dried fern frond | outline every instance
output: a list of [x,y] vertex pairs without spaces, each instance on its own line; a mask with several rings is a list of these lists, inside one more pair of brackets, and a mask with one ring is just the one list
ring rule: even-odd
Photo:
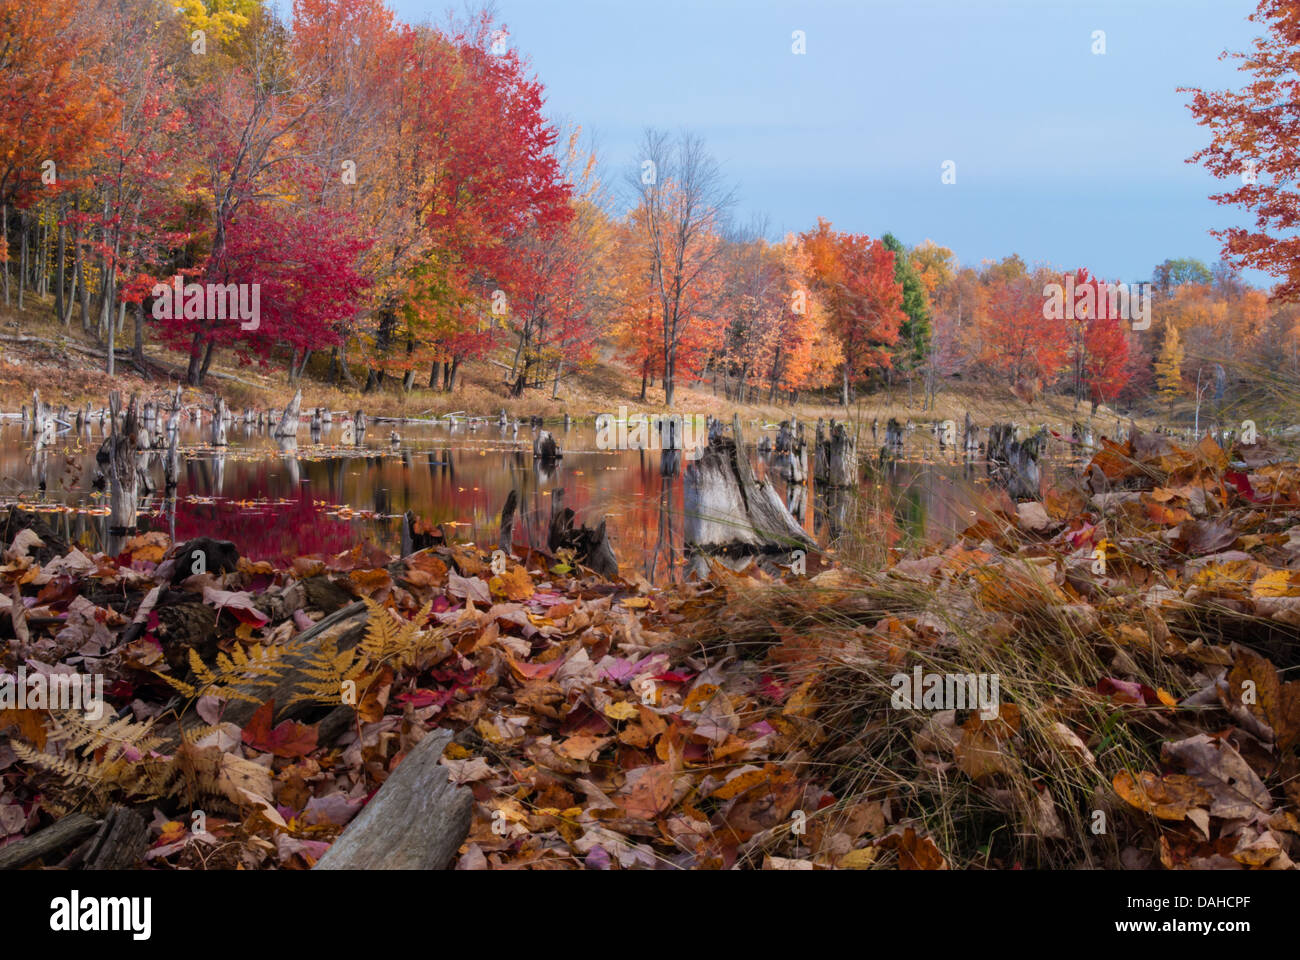
[[360,644],[362,658],[372,667],[386,664],[398,669],[414,665],[424,651],[432,647],[440,637],[440,631],[430,631],[423,629],[432,616],[432,603],[427,601],[413,619],[408,620],[368,598],[364,598],[369,614],[366,634]]
[[356,682],[364,672],[367,661],[361,645],[339,651],[337,635],[327,635],[320,640],[316,649],[305,662],[299,665],[299,670],[305,677],[299,682],[289,703],[305,701],[330,705],[340,704],[344,683],[348,681]]
[[212,695],[227,700],[241,700],[256,704],[262,703],[265,698],[257,696],[253,689],[274,687],[287,668],[283,661],[294,645],[253,646],[246,652],[242,645],[236,644],[230,654],[218,653],[214,667],[204,663],[197,651],[190,647],[188,659],[195,683],[186,682],[159,671],[154,673],[191,701],[205,695]]

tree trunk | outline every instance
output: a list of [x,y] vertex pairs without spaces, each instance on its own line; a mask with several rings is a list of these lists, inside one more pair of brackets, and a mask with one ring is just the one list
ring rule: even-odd
[[64,311],[65,295],[65,275],[66,233],[64,219],[64,203],[61,199],[58,214],[59,218],[57,240],[57,270],[55,300],[55,310],[56,318],[67,327],[69,317],[65,317]]
[[202,354],[202,342],[201,333],[197,332],[193,336],[187,370],[186,381],[189,386],[197,388],[200,384],[200,369]]
[[200,385],[205,381],[215,350],[215,339],[211,338],[207,341],[201,366],[199,372],[199,381]]
[[144,305],[142,299],[135,304],[135,334],[133,350],[133,359],[142,369],[144,365],[143,337],[144,325]]

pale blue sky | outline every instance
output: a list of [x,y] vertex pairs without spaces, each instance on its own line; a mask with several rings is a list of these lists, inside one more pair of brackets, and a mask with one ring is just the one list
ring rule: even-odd
[[[1215,181],[1183,160],[1205,141],[1205,132],[1193,123],[1178,86],[1237,86],[1235,64],[1217,59],[1223,49],[1245,49],[1258,29],[1246,21],[1252,0],[561,0],[496,0],[497,14],[548,89],[548,112],[570,118],[596,137],[608,169],[618,174],[633,164],[643,127],[683,128],[702,136],[738,189],[738,215],[767,214],[773,234],[809,228],[821,214],[840,228],[878,236],[889,229],[910,245],[929,238],[952,248],[964,264],[1017,252],[1031,263],[1086,267],[1107,279],[1140,280],[1166,257],[1195,256],[1212,263],[1220,249],[1206,229],[1243,220],[1240,213],[1209,202]],[[405,21],[440,20],[447,0],[396,0],[393,7]],[[807,55],[791,54],[791,33],[798,28],[807,34]],[[941,184],[941,164],[956,162],[957,183]],[[1093,30],[1105,30],[1106,54],[1091,53]]]

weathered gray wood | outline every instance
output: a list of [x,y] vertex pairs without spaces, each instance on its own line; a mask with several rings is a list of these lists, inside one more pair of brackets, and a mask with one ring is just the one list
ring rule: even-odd
[[113,806],[108,812],[104,820],[82,856],[82,868],[89,870],[118,870],[131,868],[137,865],[149,847],[149,827],[147,821],[138,811],[120,806]]
[[227,445],[226,416],[226,406],[223,397],[216,396],[214,414],[211,426],[211,441],[214,446],[222,447]]
[[120,394],[114,390],[110,395],[110,407],[112,422],[112,432],[106,441],[108,457],[108,476],[110,491],[110,530],[118,532],[134,531],[137,523],[138,507],[138,474],[136,452],[137,398],[134,394],[130,398],[126,413],[118,430],[118,413],[120,409]]
[[296,437],[299,423],[300,410],[302,399],[302,392],[300,388],[284,410],[276,426],[273,436],[280,438]]
[[1038,500],[1041,496],[1041,475],[1039,459],[1046,445],[1048,433],[1045,426],[1033,435],[1024,436],[1015,423],[994,423],[989,429],[986,454],[989,461],[988,470],[990,477],[1003,486],[1013,501]]
[[[858,461],[855,435],[849,432],[845,424],[832,421],[831,429],[823,442],[824,446],[824,457],[820,458],[824,468],[823,476],[817,479],[828,485],[838,487],[856,487],[859,481]],[[891,430],[897,422],[890,420]]]
[[815,546],[814,541],[797,523],[770,482],[756,480],[744,451],[743,440],[738,417],[733,417],[733,437],[715,436],[697,459],[688,464],[685,473],[684,505],[685,509],[685,542],[696,550],[707,553],[723,553],[736,556],[778,552]]
[[405,757],[376,794],[313,868],[320,870],[413,870],[446,869],[469,832],[474,797],[468,789],[450,783],[447,770],[439,761],[452,736],[452,731],[440,729],[429,732]]
[[0,849],[0,870],[17,869],[39,858],[45,857],[78,843],[95,832],[99,825],[99,821],[81,812],[73,812],[51,825]]

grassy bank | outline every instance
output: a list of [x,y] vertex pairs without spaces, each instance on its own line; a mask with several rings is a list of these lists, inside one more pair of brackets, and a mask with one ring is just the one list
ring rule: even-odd
[[[508,398],[504,379],[510,351],[502,349],[500,358],[464,363],[451,394],[426,388],[427,371],[410,393],[401,390],[400,380],[389,377],[383,386],[369,393],[323,383],[327,357],[315,357],[301,383],[304,406],[346,410],[364,409],[369,416],[435,416],[457,410],[485,416],[505,408],[511,417],[533,416],[587,418],[625,406],[633,411],[665,411],[662,385],[651,386],[642,402],[640,381],[608,358],[563,379],[556,399],[549,383],[518,398]],[[105,372],[104,345],[74,322],[66,328],[52,319],[52,305],[30,296],[24,311],[0,306],[0,408],[13,413],[39,387],[43,401],[59,405],[103,404],[110,389],[162,396],[174,390],[188,357],[149,343],[144,352],[150,362],[176,371],[174,376],[144,376],[121,357],[130,346],[131,321],[118,346],[118,373],[111,379]],[[926,422],[951,419],[961,424],[968,411],[982,426],[999,419],[1044,424],[1067,435],[1071,421],[1088,419],[1088,404],[1076,406],[1067,398],[1047,395],[1030,406],[1004,388],[946,381],[932,409],[924,409],[919,388],[910,395],[906,386],[859,396],[847,412],[849,419],[878,420],[882,431],[887,420]],[[282,407],[293,393],[283,361],[274,366],[241,365],[228,350],[215,357],[206,387],[190,396],[207,400],[218,390],[232,409]],[[792,407],[762,402],[740,404],[712,390],[710,384],[697,382],[679,387],[674,406],[675,412],[710,414],[728,419],[737,411],[745,421],[775,422],[793,415],[805,420],[846,416],[846,410],[830,397],[803,401]],[[1116,413],[1103,405],[1095,415],[1098,430],[1113,428]]]

